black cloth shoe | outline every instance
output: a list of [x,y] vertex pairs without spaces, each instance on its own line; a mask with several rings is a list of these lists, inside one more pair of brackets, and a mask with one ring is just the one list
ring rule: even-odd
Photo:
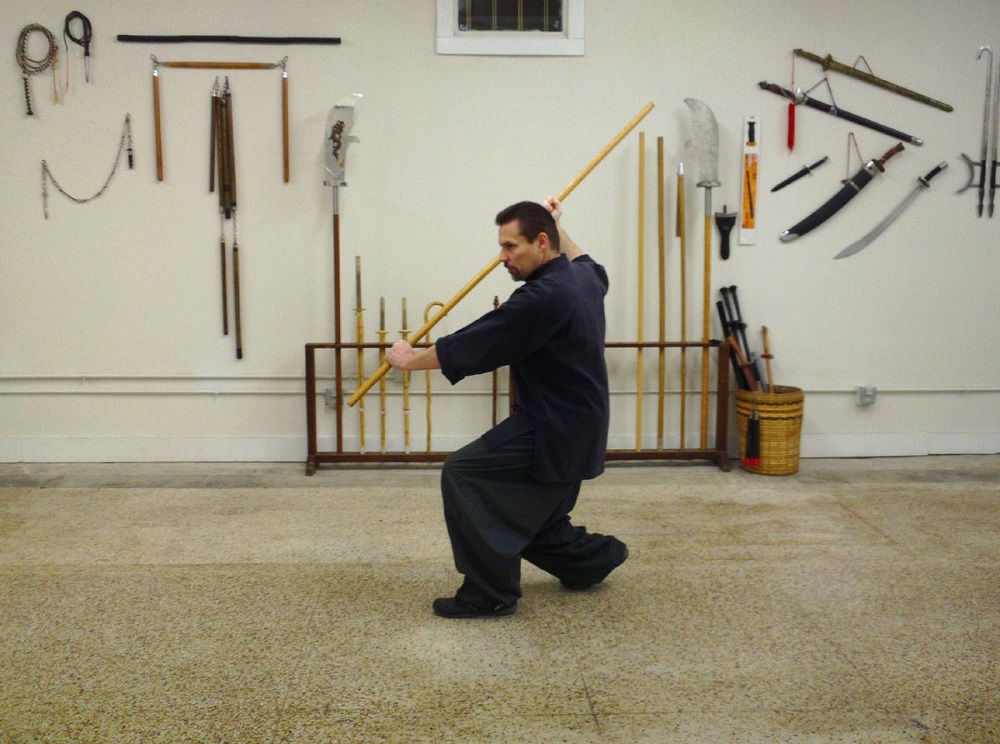
[[517,602],[507,605],[499,605],[491,609],[480,608],[464,602],[453,597],[435,599],[432,604],[432,608],[435,614],[441,617],[451,619],[459,619],[479,617],[503,616],[513,614],[517,608]]
[[617,562],[602,576],[591,581],[575,582],[571,582],[563,580],[560,582],[564,588],[575,591],[583,591],[599,584],[614,570],[625,562],[629,556],[628,547],[623,545],[623,553],[621,559]]

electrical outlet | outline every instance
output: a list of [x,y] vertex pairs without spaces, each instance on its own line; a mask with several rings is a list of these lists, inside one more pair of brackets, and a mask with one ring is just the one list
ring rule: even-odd
[[877,389],[873,386],[860,386],[856,388],[856,404],[860,406],[870,406],[874,404],[876,399]]

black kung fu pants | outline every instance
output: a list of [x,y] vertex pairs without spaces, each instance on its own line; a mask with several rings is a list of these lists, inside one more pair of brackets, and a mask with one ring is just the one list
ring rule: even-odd
[[444,463],[441,479],[444,513],[457,570],[466,577],[455,597],[482,610],[515,603],[520,597],[521,557],[567,583],[584,584],[600,581],[623,560],[625,544],[613,537],[587,532],[585,528],[572,525],[569,516],[580,492],[580,482],[552,483],[534,480],[531,476],[534,460],[534,431],[517,436],[492,450],[480,438],[453,453]]

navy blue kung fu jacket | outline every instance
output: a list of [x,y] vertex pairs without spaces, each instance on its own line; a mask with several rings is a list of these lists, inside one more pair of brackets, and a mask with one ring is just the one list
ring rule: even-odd
[[515,408],[511,415],[484,435],[484,442],[492,448],[534,428],[536,437],[533,477],[544,482],[569,482],[597,477],[604,469],[609,422],[609,391],[604,349],[605,328],[604,299],[609,283],[605,269],[585,254],[571,262],[562,254],[540,266],[502,305],[463,328],[436,341],[437,355],[443,374],[453,385],[466,377],[510,365],[515,395]]

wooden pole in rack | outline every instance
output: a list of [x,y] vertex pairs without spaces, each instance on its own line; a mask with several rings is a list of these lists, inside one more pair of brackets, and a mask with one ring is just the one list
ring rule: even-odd
[[[637,323],[637,341],[640,345],[643,341],[644,290],[645,204],[645,132],[639,131],[638,197],[638,250]],[[641,345],[637,348],[636,373],[636,428],[635,449],[638,453],[642,448],[643,398],[643,349]]]
[[[576,187],[638,124],[655,106],[651,101],[619,132],[556,198],[562,202]],[[456,305],[499,265],[501,259],[497,256],[475,276],[420,329],[412,337],[409,343],[417,343]],[[390,365],[385,361],[377,371],[362,384],[348,400],[348,405],[352,406],[377,382],[389,371]]]

